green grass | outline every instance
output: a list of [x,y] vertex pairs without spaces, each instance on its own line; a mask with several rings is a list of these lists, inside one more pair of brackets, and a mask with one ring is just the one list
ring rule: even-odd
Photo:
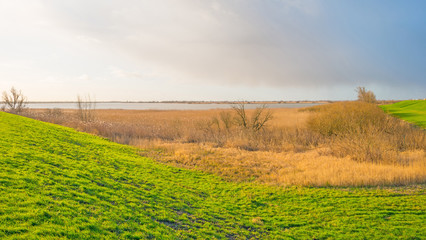
[[423,128],[426,128],[426,100],[406,100],[408,101],[403,101],[393,104],[380,106],[384,111],[389,113],[402,119],[415,124]]
[[212,239],[216,238],[235,239],[255,238],[260,239],[390,239],[398,238],[409,239],[425,239],[426,199],[424,187],[378,189],[374,188],[281,188],[250,183],[237,183],[227,182],[215,176],[196,171],[185,170],[163,165],[139,156],[137,149],[117,144],[101,138],[62,127],[0,112],[0,239],[189,239],[193,238]]

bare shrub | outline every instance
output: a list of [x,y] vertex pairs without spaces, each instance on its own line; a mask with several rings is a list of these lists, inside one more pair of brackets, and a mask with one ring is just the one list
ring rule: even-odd
[[94,121],[95,117],[95,102],[91,100],[91,99],[90,95],[87,95],[87,96],[83,98],[79,95],[77,97],[78,116],[81,121],[86,122],[90,122]]
[[230,146],[251,151],[254,151],[267,148],[273,140],[271,139],[275,137],[265,126],[272,118],[272,112],[264,105],[255,109],[247,110],[244,102],[233,105],[232,107],[232,111],[226,110],[220,112],[217,116],[213,116],[210,121],[205,122],[204,133],[204,138],[200,141],[215,143],[217,147]]
[[261,106],[263,107],[257,108],[256,108],[251,118],[251,128],[256,132],[264,128],[264,127],[273,117],[273,115],[270,109],[268,109],[266,105]]
[[13,86],[10,90],[10,93],[4,91],[2,97],[3,103],[4,101],[4,107],[3,105],[2,109],[13,113],[18,113],[22,112],[25,108],[27,101],[26,97],[24,96],[20,90],[18,91]]
[[22,115],[31,118],[37,119],[43,121],[52,123],[57,124],[61,124],[66,125],[71,127],[75,127],[77,126],[79,121],[76,117],[75,114],[69,114],[69,111],[75,111],[73,110],[67,110],[68,112],[64,111],[63,109],[55,108],[53,109],[30,109],[20,114]]
[[354,160],[362,162],[381,163],[401,163],[401,152],[405,151],[426,150],[426,134],[423,130],[402,121],[386,114],[378,107],[374,104],[362,102],[341,102],[319,107],[317,112],[308,120],[307,124],[309,129],[320,134],[325,137],[332,154],[339,157],[351,156]]
[[255,109],[251,116],[248,115],[245,106],[245,102],[240,103],[233,106],[232,107],[236,115],[235,117],[235,121],[237,125],[246,129],[249,129],[255,132],[259,131],[259,130],[263,129],[267,122],[271,120],[273,116],[272,112],[268,109],[266,105],[262,105],[262,106]]
[[319,111],[310,118],[307,123],[309,128],[326,136],[342,136],[360,133],[364,133],[370,131],[371,126],[377,126],[385,122],[387,115],[378,107],[372,104],[361,102],[339,102],[341,103],[336,103],[318,107]]
[[361,101],[369,103],[375,103],[377,102],[375,94],[371,91],[368,91],[364,88],[366,87],[358,87],[357,86],[356,91],[358,94],[358,101]]
[[247,128],[249,127],[249,120],[246,111],[244,102],[237,104],[232,106],[232,108],[236,114],[235,121],[238,125],[242,127]]

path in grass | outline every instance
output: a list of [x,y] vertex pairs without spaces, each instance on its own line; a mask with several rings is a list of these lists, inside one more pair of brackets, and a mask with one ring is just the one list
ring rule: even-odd
[[408,100],[392,104],[379,106],[385,111],[389,113],[402,119],[415,124],[421,127],[426,128],[426,100]]
[[232,183],[224,181],[217,177],[199,172],[170,167],[139,156],[135,148],[114,143],[101,138],[62,127],[0,112],[0,239],[38,239],[42,238],[59,239],[163,239],[214,238],[237,239],[255,238],[262,239],[284,239],[293,237],[298,239],[355,238],[377,239],[396,238],[422,239],[426,234],[426,199],[424,185],[410,190],[398,188],[383,189],[349,188],[342,189],[324,188],[300,188],[296,187],[283,189],[250,183]]

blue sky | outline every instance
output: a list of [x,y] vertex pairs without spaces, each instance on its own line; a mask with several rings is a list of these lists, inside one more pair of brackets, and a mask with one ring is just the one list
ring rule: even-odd
[[378,99],[414,99],[426,97],[426,16],[426,1],[294,0],[168,0],[148,1],[136,0],[120,1],[112,0],[72,1],[32,0],[12,1],[0,0],[0,44],[2,51],[0,58],[0,92],[14,86],[23,91],[30,101],[75,100],[77,95],[91,95],[98,100],[148,101],[153,100],[349,100],[357,97],[354,89],[358,86],[364,86],[376,93]]

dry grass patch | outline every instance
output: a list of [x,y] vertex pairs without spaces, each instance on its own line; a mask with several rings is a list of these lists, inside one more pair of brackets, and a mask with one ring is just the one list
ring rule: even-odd
[[140,140],[131,144],[145,150],[140,154],[174,166],[201,170],[224,177],[226,179],[236,181],[257,181],[269,184],[285,186],[295,185],[302,186],[371,186],[406,185],[426,182],[426,172],[425,151],[404,152],[410,160],[410,165],[404,166],[400,165],[378,164],[354,161],[349,157],[341,158],[323,154],[329,150],[320,148],[298,153],[292,151],[286,152],[256,151],[250,151],[234,148],[219,148],[206,144],[158,142]]
[[397,164],[406,165],[411,163],[403,153],[407,151],[426,151],[426,134],[424,130],[386,114],[375,104],[360,102],[342,102],[332,104],[311,108],[314,112],[307,121],[307,125],[309,129],[320,134],[325,137],[326,144],[330,149],[330,154],[335,156],[342,157],[349,156],[353,159],[360,162],[368,162],[382,164]]

